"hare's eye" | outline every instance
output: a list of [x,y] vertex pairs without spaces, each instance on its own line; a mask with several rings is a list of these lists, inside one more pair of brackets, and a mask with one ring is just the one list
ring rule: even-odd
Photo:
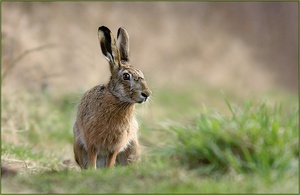
[[130,74],[128,73],[124,73],[123,76],[123,80],[130,80]]

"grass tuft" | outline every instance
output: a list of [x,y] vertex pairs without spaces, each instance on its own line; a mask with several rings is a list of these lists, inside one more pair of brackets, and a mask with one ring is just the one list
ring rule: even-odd
[[253,105],[253,101],[247,101],[241,108],[231,104],[226,99],[226,103],[232,116],[222,116],[216,112],[208,109],[188,125],[177,125],[171,126],[170,131],[175,132],[176,138],[172,145],[166,149],[170,155],[188,169],[194,169],[201,173],[206,175],[224,173],[233,170],[238,173],[245,173],[256,172],[264,174],[270,173],[274,170],[278,170],[278,176],[289,168],[291,161],[298,158],[299,149],[298,148],[298,108],[288,112],[283,112],[282,104],[270,105],[265,100],[258,105]]

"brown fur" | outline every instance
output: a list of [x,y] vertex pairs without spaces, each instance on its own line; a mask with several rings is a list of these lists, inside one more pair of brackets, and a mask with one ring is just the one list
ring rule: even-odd
[[[106,56],[110,64],[112,77],[107,85],[98,85],[86,92],[83,96],[79,105],[75,124],[73,129],[74,135],[74,148],[75,160],[82,169],[102,167],[112,167],[117,163],[123,165],[127,165],[132,162],[136,162],[139,158],[138,128],[138,124],[134,116],[135,103],[141,103],[147,100],[151,93],[144,79],[142,72],[137,69],[130,66],[128,56],[120,56],[124,53],[128,55],[129,51],[128,41],[129,41],[128,35],[125,29],[121,29],[120,39],[118,34],[118,40],[123,44],[121,48],[128,49],[120,53],[113,36],[106,27],[99,27],[99,39],[103,54],[107,54]],[[124,80],[122,75],[127,73],[131,75],[130,80]],[[121,57],[125,59],[125,63],[120,61]],[[127,36],[122,36],[122,33],[126,33]],[[110,38],[106,36],[110,36],[111,42],[107,41]]]

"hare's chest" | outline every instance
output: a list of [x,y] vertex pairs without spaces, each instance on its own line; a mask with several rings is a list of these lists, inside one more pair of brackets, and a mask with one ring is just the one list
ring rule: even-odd
[[128,127],[128,129],[126,129],[126,133],[123,133],[127,136],[120,140],[119,144],[118,144],[113,148],[111,149],[116,150],[118,150],[120,152],[126,149],[132,140],[137,139],[138,131],[138,124],[135,118],[133,118],[133,119]]
[[100,136],[98,141],[97,144],[99,148],[99,152],[105,154],[110,153],[117,150],[120,152],[127,148],[128,144],[137,136],[138,126],[137,122],[134,117],[132,120],[128,121],[128,123],[115,123],[111,125],[107,126],[107,129],[103,129],[102,135]]

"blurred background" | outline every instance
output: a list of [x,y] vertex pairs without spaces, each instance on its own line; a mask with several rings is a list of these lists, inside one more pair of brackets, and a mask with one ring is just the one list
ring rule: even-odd
[[[2,192],[15,193],[53,193],[78,192],[83,193],[116,192],[115,186],[122,192],[141,192],[149,187],[155,192],[159,191],[157,184],[167,191],[179,187],[181,192],[193,190],[193,186],[206,192],[208,185],[213,193],[221,191],[244,192],[297,192],[298,174],[298,97],[298,2],[105,2],[1,2],[2,15],[1,102],[1,164],[12,168],[11,174],[21,173],[16,178],[2,177]],[[101,83],[107,83],[110,76],[109,66],[100,49],[97,34],[98,26],[106,25],[116,35],[118,28],[122,26],[126,28],[130,37],[130,53],[132,65],[141,69],[153,94],[146,104],[138,105],[136,110],[140,127],[140,143],[145,164],[141,164],[142,175],[138,179],[139,187],[132,181],[136,181],[136,171],[125,171],[102,174],[69,174],[63,170],[78,170],[73,153],[73,136],[72,129],[76,114],[76,106],[85,91]],[[285,163],[291,167],[285,176],[278,170],[278,178],[282,179],[281,183],[272,183],[274,176],[272,171],[270,177],[252,174],[242,175],[233,172],[225,175],[219,183],[211,177],[203,178],[196,172],[179,165],[168,162],[169,147],[179,146],[181,152],[182,145],[169,130],[173,125],[177,125],[184,132],[204,120],[214,128],[209,135],[216,136],[187,136],[186,147],[191,137],[198,144],[198,138],[208,139],[208,143],[218,143],[219,138],[226,134],[226,141],[229,136],[219,129],[232,130],[233,136],[227,141],[229,146],[236,141],[236,135],[240,135],[237,141],[243,148],[247,135],[242,132],[235,121],[222,119],[223,115],[231,117],[231,106],[227,106],[225,100],[235,108],[245,102],[249,106],[253,100],[253,111],[262,100],[276,107],[268,113],[262,109],[254,113],[249,107],[245,110],[241,107],[243,125],[250,128],[250,135],[257,135],[250,141],[258,151],[258,159],[268,160],[277,159],[269,169],[273,170]],[[278,129],[278,134],[269,136],[269,131],[262,131],[258,124],[257,131],[253,130],[255,122],[268,121],[268,116],[272,124],[271,129]],[[216,144],[204,146],[200,143],[194,158],[202,165],[198,158],[201,151],[211,148],[214,152]],[[99,176],[115,182],[107,186],[99,185]],[[163,152],[159,155],[152,155],[157,148]],[[206,125],[198,127],[207,135]],[[214,110],[212,118],[207,114]],[[259,145],[265,141],[267,147]],[[264,165],[261,173],[265,174]],[[74,183],[82,184],[74,187]]]
[[224,90],[228,90],[247,95],[278,89],[294,93],[298,92],[298,2],[232,2],[228,3],[210,2],[87,2],[2,2],[2,94],[12,91],[35,91],[46,90],[53,94],[57,94],[69,92],[83,92],[100,83],[105,83],[110,78],[108,64],[101,53],[97,36],[98,27],[104,25],[110,28],[115,34],[121,25],[129,31],[132,64],[143,71],[150,87],[155,90],[163,87],[188,88],[195,89],[199,86]]

